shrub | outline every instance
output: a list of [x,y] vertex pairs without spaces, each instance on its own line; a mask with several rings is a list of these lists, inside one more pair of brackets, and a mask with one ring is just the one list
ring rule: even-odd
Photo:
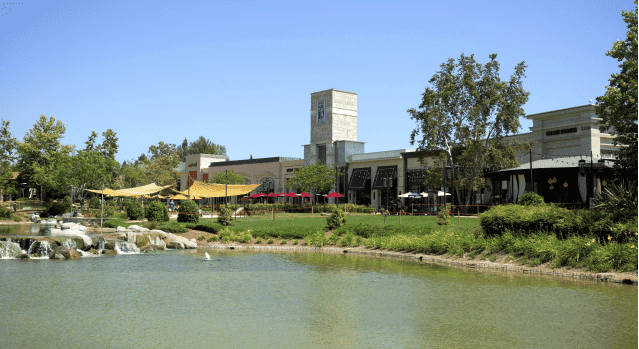
[[113,220],[108,220],[104,221],[102,226],[106,228],[117,228],[118,226],[127,227],[131,224],[129,224],[120,219],[115,219]]
[[199,223],[199,210],[197,204],[192,200],[186,200],[182,201],[178,209],[178,215],[177,220],[178,222],[195,223]]
[[149,203],[145,208],[145,217],[148,221],[165,222],[169,221],[168,210],[165,205],[156,201]]
[[131,201],[127,207],[127,215],[130,220],[142,220],[144,217],[144,210],[142,207],[141,203],[137,201]]
[[263,241],[261,237],[257,237],[256,239],[256,243],[259,244],[261,244]]
[[202,231],[214,234],[217,234],[219,230],[219,229],[209,224],[196,224],[190,229]]
[[220,238],[216,235],[212,235],[206,240],[209,242],[217,242],[219,239]]
[[446,204],[445,206],[441,205],[438,207],[437,222],[438,225],[447,225],[450,223],[451,219],[449,213],[450,208],[451,208],[450,204]]
[[233,216],[233,211],[229,208],[227,208],[222,206],[218,209],[218,213],[219,211],[217,222],[224,226],[233,226],[235,225],[235,221],[233,219],[232,214]]
[[530,192],[526,192],[520,197],[519,202],[519,204],[525,206],[543,206],[545,205],[544,198],[541,196],[535,193]]
[[343,211],[337,208],[335,208],[327,219],[327,227],[329,230],[333,230],[338,228],[346,224],[346,219],[345,215]]
[[12,214],[13,214],[13,210],[4,207],[0,207],[0,218],[11,218]]
[[604,210],[613,214],[613,219],[617,221],[633,219],[637,217],[637,209],[638,203],[637,194],[637,184],[634,182],[621,182],[619,183],[611,183],[603,188],[601,195],[597,200],[597,208]]
[[203,235],[199,235],[197,238],[198,241],[201,241],[205,239],[206,238],[205,235],[201,234]]
[[100,201],[98,197],[94,196],[92,196],[89,200],[89,207],[92,209],[99,209],[100,207]]
[[13,221],[16,222],[22,222],[22,217],[15,215],[17,216],[13,216]]
[[71,208],[73,202],[72,201],[71,197],[67,195],[67,196],[64,197],[62,202],[68,207]]
[[50,216],[54,216],[67,212],[68,208],[65,204],[64,202],[54,202],[47,210],[47,214]]
[[188,228],[175,222],[167,222],[158,227],[159,229],[163,231],[168,232],[175,234],[179,234],[184,233],[188,231]]
[[274,242],[275,241],[271,238],[269,238],[267,242],[267,244],[273,244]]

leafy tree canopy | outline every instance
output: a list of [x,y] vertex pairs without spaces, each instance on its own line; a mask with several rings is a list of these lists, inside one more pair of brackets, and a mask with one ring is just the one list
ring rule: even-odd
[[287,183],[288,187],[306,192],[310,192],[314,193],[327,191],[334,187],[337,180],[337,176],[342,174],[338,168],[328,166],[324,164],[316,164],[318,163],[297,168],[294,177],[290,178]]
[[10,179],[12,175],[12,170],[14,162],[16,159],[16,152],[18,145],[18,141],[14,138],[9,130],[9,121],[2,120],[0,128],[0,190],[3,193],[10,194],[15,193],[15,189],[10,184]]
[[[620,62],[620,72],[612,74],[604,96],[597,97],[596,111],[602,122],[601,131],[605,131],[611,126],[611,133],[615,136],[614,141],[616,145],[623,145],[618,155],[619,161],[615,165],[616,169],[615,173],[622,178],[629,178],[636,182],[637,177],[638,147],[637,139],[638,135],[637,74],[638,55],[637,48],[637,24],[638,18],[636,6],[634,11],[622,11],[622,17],[627,26],[628,30],[624,41],[618,40],[614,43],[612,49],[605,54]],[[637,0],[633,3],[637,6]]]
[[68,174],[71,168],[71,154],[74,150],[74,146],[61,144],[66,128],[63,123],[52,116],[48,119],[45,115],[41,115],[39,119],[29,131],[25,135],[22,142],[18,145],[18,157],[17,166],[21,173],[21,180],[25,181],[31,185],[38,186],[55,195],[68,192],[69,186],[69,179]]
[[102,144],[96,144],[96,140],[98,136],[97,132],[93,131],[85,143],[85,148],[77,152],[73,162],[73,171],[70,176],[74,193],[74,196],[86,196],[87,192],[83,189],[98,189],[103,186],[117,189],[118,177],[120,173],[120,165],[115,158],[119,147],[117,143],[118,139],[116,134],[113,130],[109,129],[102,133],[103,139]]
[[[226,155],[226,150],[225,146],[219,145],[212,142],[201,135],[197,140],[189,144],[187,153],[188,155],[193,154],[205,154],[222,155]],[[184,149],[184,142],[183,147]]]
[[[218,172],[214,173],[213,177],[209,179],[209,183],[228,184],[245,184],[245,178],[243,175],[237,174],[231,169],[224,172]],[[228,183],[227,181],[228,178]]]
[[[509,80],[503,81],[499,77],[500,65],[496,59],[498,54],[489,55],[490,61],[484,65],[475,61],[474,55],[466,56],[462,54],[457,60],[451,59],[441,65],[439,70],[429,81],[430,85],[422,95],[422,101],[418,108],[413,108],[406,110],[419,125],[411,132],[411,144],[418,144],[417,152],[422,160],[431,152],[439,150],[442,158],[459,167],[460,180],[455,184],[469,191],[483,187],[485,182],[483,174],[484,169],[499,169],[517,165],[515,151],[520,145],[504,142],[503,137],[516,132],[520,126],[519,118],[524,116],[523,106],[528,100],[529,93],[523,89],[522,80],[525,76],[525,62],[518,63]],[[426,173],[426,185],[441,184],[443,175],[442,170],[435,167]],[[472,196],[466,195],[467,201]]]

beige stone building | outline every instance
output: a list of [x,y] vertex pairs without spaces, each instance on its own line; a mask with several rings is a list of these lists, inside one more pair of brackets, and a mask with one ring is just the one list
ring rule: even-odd
[[[406,205],[411,201],[397,197],[408,192],[429,194],[428,198],[421,199],[422,203],[436,203],[441,200],[442,188],[425,188],[423,174],[425,169],[443,165],[435,162],[436,150],[421,163],[414,150],[404,149],[365,153],[365,143],[358,140],[357,93],[331,89],[311,93],[310,114],[310,144],[303,145],[304,158],[277,157],[231,161],[213,156],[203,156],[187,159],[185,173],[196,174],[199,181],[210,178],[216,173],[230,169],[244,176],[247,184],[261,184],[255,192],[288,192],[292,190],[286,186],[286,181],[294,175],[295,168],[318,162],[339,168],[347,176],[342,176],[333,190],[345,195],[340,201],[374,206],[378,208],[401,204]],[[566,157],[591,159],[595,162],[601,160],[605,163],[614,159],[617,149],[614,145],[610,134],[600,132],[597,125],[600,120],[595,114],[594,105],[587,105],[528,115],[533,124],[529,132],[506,137],[507,142],[533,142],[532,154],[533,165],[539,160],[550,159],[557,163],[573,165],[578,162],[555,160]],[[495,193],[501,193],[501,186],[511,189],[506,194],[515,201],[530,180],[523,174],[518,173],[510,185],[502,184],[507,180],[500,179]],[[518,161],[522,166],[530,162],[530,152],[518,154]],[[477,202],[485,202],[493,193],[488,192]],[[595,180],[590,178],[585,185],[592,186]],[[186,174],[183,181],[183,190],[186,185]]]

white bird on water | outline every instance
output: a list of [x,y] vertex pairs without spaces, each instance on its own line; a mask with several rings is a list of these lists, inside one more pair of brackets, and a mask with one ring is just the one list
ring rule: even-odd
[[210,256],[206,251],[205,253],[204,260],[210,260],[211,257]]

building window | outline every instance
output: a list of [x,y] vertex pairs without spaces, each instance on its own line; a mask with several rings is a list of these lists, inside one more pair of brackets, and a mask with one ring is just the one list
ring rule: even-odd
[[324,145],[318,145],[318,157],[319,163],[325,165],[326,163],[326,146]]
[[319,123],[323,123],[326,121],[325,116],[325,101],[320,101],[322,102],[317,102],[317,122]]

